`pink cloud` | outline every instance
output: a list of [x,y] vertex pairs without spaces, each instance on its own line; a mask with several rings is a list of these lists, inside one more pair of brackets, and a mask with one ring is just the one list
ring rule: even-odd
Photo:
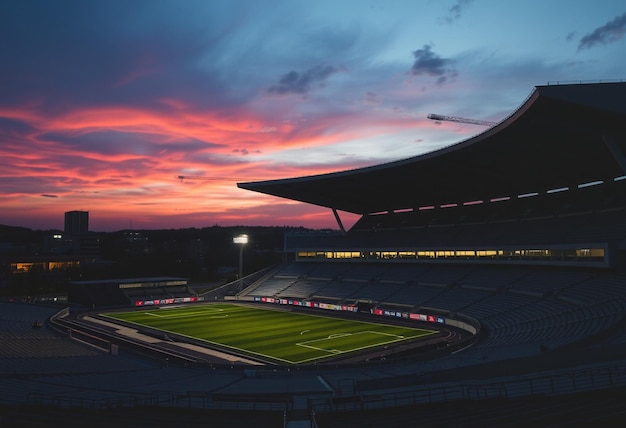
[[[251,155],[283,149],[292,146],[333,144],[345,136],[357,137],[358,133],[344,131],[324,137],[325,129],[338,126],[345,118],[330,118],[325,122],[314,122],[300,128],[288,123],[270,123],[248,111],[213,112],[193,111],[182,102],[167,100],[168,112],[126,107],[101,107],[72,110],[50,117],[27,108],[0,112],[2,116],[27,124],[29,131],[15,134],[0,149],[3,167],[0,201],[5,208],[0,218],[0,222],[35,227],[58,227],[63,212],[72,209],[85,209],[91,212],[92,228],[114,229],[125,228],[131,219],[137,227],[185,227],[212,224],[308,225],[312,227],[336,227],[332,214],[327,210],[300,204],[269,204],[267,196],[246,192],[236,187],[236,182],[328,172],[327,165],[314,165],[305,169],[287,164],[279,165],[263,160],[250,159]],[[181,182],[175,178],[186,170],[217,179]]]

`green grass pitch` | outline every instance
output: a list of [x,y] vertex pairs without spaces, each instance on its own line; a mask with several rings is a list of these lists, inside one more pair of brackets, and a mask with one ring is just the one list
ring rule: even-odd
[[342,354],[375,347],[397,343],[436,333],[430,330],[344,319],[286,311],[281,311],[234,304],[211,304],[181,307],[110,313],[102,314],[109,317],[201,340],[281,363],[298,364],[314,362]]

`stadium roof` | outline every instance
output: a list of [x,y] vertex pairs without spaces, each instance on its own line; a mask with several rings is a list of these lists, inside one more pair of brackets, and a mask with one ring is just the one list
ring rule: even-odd
[[513,198],[536,193],[543,194],[598,182],[607,182],[626,175],[626,82],[537,86],[523,105],[506,119],[483,133],[448,147],[403,160],[352,170],[312,176],[236,184],[241,188],[357,214],[367,214],[390,211],[471,203],[509,197]]

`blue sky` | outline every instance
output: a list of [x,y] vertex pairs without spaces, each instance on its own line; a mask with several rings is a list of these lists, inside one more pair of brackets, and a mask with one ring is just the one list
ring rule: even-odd
[[[479,126],[428,121],[426,114],[434,113],[498,121],[516,109],[537,85],[560,82],[626,79],[626,6],[620,1],[536,1],[514,2],[470,0],[357,1],[245,0],[219,1],[134,1],[1,0],[0,11],[0,223],[44,229],[62,227],[63,212],[75,209],[90,210],[91,229],[198,227],[235,224],[337,227],[329,210],[237,189],[236,181],[281,178],[343,170],[405,158],[459,142],[483,130]],[[176,180],[177,175],[201,175],[211,180]]]

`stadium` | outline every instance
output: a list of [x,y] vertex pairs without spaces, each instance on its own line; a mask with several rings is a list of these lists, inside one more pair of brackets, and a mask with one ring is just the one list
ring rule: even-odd
[[[2,386],[0,396],[6,426],[92,425],[145,426],[237,426],[245,424],[263,427],[434,426],[609,425],[624,418],[622,401],[626,388],[626,85],[621,82],[538,85],[514,113],[485,132],[440,150],[395,162],[328,174],[238,184],[239,188],[328,208],[337,221],[338,233],[294,233],[285,237],[284,262],[201,295],[195,295],[182,278],[146,278],[98,284],[75,283],[70,290],[87,310],[75,311],[2,303]],[[346,231],[340,213],[358,214],[359,220]],[[42,329],[30,328],[33,319],[46,320]],[[95,310],[103,302],[112,308]]]

